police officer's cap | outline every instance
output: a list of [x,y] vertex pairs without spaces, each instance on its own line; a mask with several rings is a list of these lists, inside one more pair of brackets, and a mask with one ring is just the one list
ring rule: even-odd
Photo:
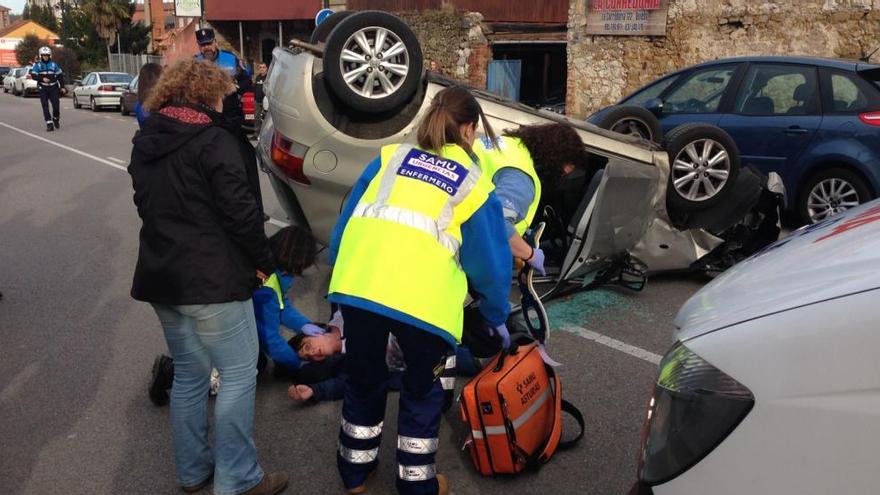
[[212,43],[215,39],[215,34],[213,29],[209,28],[203,28],[196,31],[196,35],[197,43],[201,45]]

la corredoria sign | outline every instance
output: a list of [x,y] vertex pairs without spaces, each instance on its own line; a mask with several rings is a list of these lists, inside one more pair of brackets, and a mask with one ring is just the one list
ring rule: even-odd
[[175,0],[175,16],[180,17],[201,17],[201,0]]
[[591,35],[656,36],[665,36],[669,0],[585,0],[588,4],[586,33]]

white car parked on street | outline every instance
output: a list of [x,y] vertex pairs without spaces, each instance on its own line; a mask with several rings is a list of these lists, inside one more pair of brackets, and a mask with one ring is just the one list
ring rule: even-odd
[[31,70],[31,66],[27,66],[20,71],[14,82],[13,89],[13,94],[25,97],[39,92],[37,81],[32,76],[30,72]]
[[3,78],[3,87],[4,93],[14,92],[14,86],[15,80],[21,72],[22,72],[23,68],[12,68]]
[[796,232],[732,268],[697,293],[683,306],[676,320],[675,345],[663,359],[649,405],[642,443],[639,481],[630,494],[722,495],[733,494],[819,495],[877,493],[876,447],[880,439],[880,330],[877,323],[880,312],[880,201],[875,201]]
[[73,95],[74,108],[80,108],[87,105],[93,112],[102,107],[113,107],[119,110],[120,100],[123,92],[131,82],[133,78],[130,74],[114,72],[94,72],[89,74],[74,88]]

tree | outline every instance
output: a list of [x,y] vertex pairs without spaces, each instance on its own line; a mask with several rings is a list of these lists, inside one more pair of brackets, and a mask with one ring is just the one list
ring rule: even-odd
[[16,45],[15,52],[16,58],[19,64],[23,66],[32,64],[37,57],[38,51],[41,46],[49,44],[48,40],[42,40],[34,34],[28,34]]
[[52,31],[57,31],[58,27],[57,20],[51,7],[47,6],[45,7],[38,5],[30,6],[26,4],[23,10],[22,18],[31,20]]
[[57,46],[53,48],[53,60],[58,63],[65,75],[67,81],[70,83],[80,74],[80,63],[74,50],[66,47],[59,47]]
[[130,16],[131,4],[129,0],[85,0],[82,5],[82,9],[94,25],[98,35],[105,42],[107,51],[107,59],[109,63],[111,53],[110,48],[115,43],[117,33],[123,24],[130,22]]
[[146,53],[149,43],[150,28],[146,26],[142,23],[138,22],[133,24],[129,23],[124,23],[119,31],[119,37],[122,45],[121,50],[126,53],[141,54]]

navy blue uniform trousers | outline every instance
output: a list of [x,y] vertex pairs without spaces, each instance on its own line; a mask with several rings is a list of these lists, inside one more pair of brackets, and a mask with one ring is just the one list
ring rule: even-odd
[[[40,85],[39,90],[40,99],[42,107],[45,123],[51,123],[53,119],[58,119],[60,115],[59,107],[60,89],[56,83],[50,86],[44,86]],[[52,106],[52,112],[50,117],[49,105],[50,101]]]
[[439,491],[436,476],[435,456],[439,442],[438,433],[444,402],[444,392],[441,380],[446,368],[450,347],[444,339],[429,332],[381,315],[349,306],[341,306],[345,323],[346,375],[337,461],[339,472],[347,489],[362,485],[370,473],[377,468],[388,386],[389,373],[385,359],[389,332],[395,335],[404,357],[406,368],[403,373],[399,404],[397,449],[396,484],[399,493],[409,495],[433,495]]

